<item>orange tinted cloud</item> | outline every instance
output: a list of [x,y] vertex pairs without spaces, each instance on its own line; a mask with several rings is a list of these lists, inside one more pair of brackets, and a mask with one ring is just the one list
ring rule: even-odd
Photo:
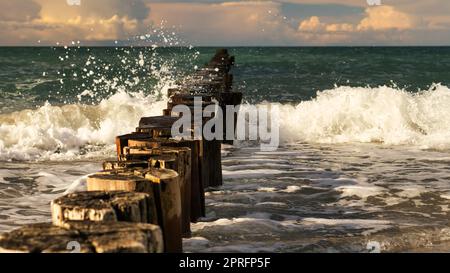
[[378,6],[376,7],[371,7],[366,9],[366,17],[356,24],[348,23],[328,23],[330,24],[323,23],[319,17],[313,16],[300,22],[299,27],[299,31],[319,31],[336,32],[340,31],[344,32],[363,31],[373,31],[396,30],[406,30],[411,29],[415,26],[414,19],[408,14],[398,11],[394,7],[388,6]]
[[299,31],[320,31],[324,29],[325,28],[325,24],[321,23],[319,17],[315,16],[313,16],[308,19],[301,22],[299,26]]
[[[38,40],[52,45],[56,42],[69,43],[73,40],[79,40],[85,43],[122,40],[149,32],[152,25],[158,25],[163,22],[185,40],[197,45],[310,45],[319,44],[323,45],[336,43],[355,44],[370,42],[370,44],[385,43],[396,43],[413,44],[418,42],[439,43],[450,43],[450,16],[446,13],[450,7],[450,1],[442,0],[417,1],[405,0],[382,0],[383,6],[370,7],[365,0],[315,0],[219,1],[193,0],[189,1],[137,0],[81,0],[81,6],[68,6],[65,0],[0,0],[0,45],[36,45]],[[294,7],[301,11],[307,5],[315,5],[310,14],[287,18],[285,2],[302,4]],[[357,6],[356,12],[352,11],[343,15],[333,15],[333,8],[338,5],[340,10]],[[328,11],[319,15],[314,13],[322,8]]]
[[256,44],[262,42],[275,43],[284,39],[293,39],[289,32],[296,31],[288,26],[281,15],[280,4],[275,2],[267,1],[247,1],[245,2],[230,2],[215,4],[189,3],[155,3],[150,5],[151,11],[150,20],[156,23],[163,21],[168,25],[172,25],[177,26],[180,32],[189,34],[189,39],[196,43],[212,45],[217,44],[233,44],[252,43]]
[[410,29],[414,27],[414,22],[413,18],[409,15],[405,13],[398,11],[394,7],[390,6],[378,6],[376,7],[367,8],[366,11],[367,17],[360,22],[358,26],[358,30],[374,30],[378,31],[382,30],[395,29],[401,30]]
[[[65,0],[18,0],[14,1],[0,0],[0,44],[29,44],[36,45],[38,40],[47,43],[53,44],[57,42],[64,44],[79,40],[88,42],[121,39],[136,35],[142,31],[142,20],[148,18],[149,9],[143,1],[139,0],[124,1],[120,0],[109,0],[81,1],[81,6],[69,6]],[[5,10],[13,16],[5,15]]]

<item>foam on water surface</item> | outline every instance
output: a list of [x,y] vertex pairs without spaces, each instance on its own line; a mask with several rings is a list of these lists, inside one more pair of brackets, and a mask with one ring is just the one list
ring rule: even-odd
[[[223,187],[207,194],[208,217],[193,226],[193,235],[205,239],[201,245],[186,241],[186,247],[189,252],[299,252],[368,252],[368,242],[375,241],[381,245],[383,251],[418,251],[425,248],[431,251],[433,245],[440,245],[437,251],[447,242],[448,194],[450,187],[448,183],[448,151],[422,150],[418,147],[393,146],[388,149],[379,143],[345,145],[299,143],[282,147],[275,153],[260,152],[251,146],[229,152],[224,161],[225,182]],[[254,175],[258,170],[257,161],[265,165],[259,175]],[[292,168],[279,170],[279,164],[289,164]]]
[[[286,104],[278,106],[281,112],[279,122],[281,144],[301,142],[329,144],[356,143],[379,143],[387,147],[394,146],[416,147],[422,149],[448,150],[450,146],[450,111],[447,107],[450,103],[450,89],[441,85],[435,85],[429,90],[413,94],[406,91],[389,87],[367,88],[339,87],[318,93],[317,98],[294,105]],[[83,156],[93,156],[105,154],[111,154],[114,136],[133,131],[141,116],[160,115],[168,101],[152,95],[145,95],[141,92],[134,93],[119,91],[95,105],[73,104],[60,106],[47,103],[37,109],[27,110],[0,115],[0,160],[24,160],[47,159],[58,160]],[[263,158],[254,157],[254,164],[280,164],[280,169],[289,168],[289,164],[273,163],[267,156],[276,156],[279,152],[256,152]],[[244,142],[237,142],[237,147],[244,148],[249,145]],[[282,154],[292,153],[301,155],[301,151],[286,151]]]
[[0,160],[66,160],[84,157],[103,157],[112,155],[115,136],[134,131],[141,117],[161,114],[167,103],[165,100],[158,100],[151,95],[147,96],[141,93],[130,94],[123,92],[118,92],[109,98],[101,101],[99,105],[91,106],[78,104],[74,105],[54,106],[49,103],[35,110],[28,110],[0,115]]
[[280,135],[283,140],[289,142],[302,141],[306,142],[333,143],[373,142],[388,145],[413,145],[425,149],[450,149],[450,141],[450,89],[442,85],[434,85],[429,89],[414,94],[404,90],[383,86],[375,88],[363,87],[348,87],[344,86],[319,92],[314,100],[304,101],[297,105],[280,105]]
[[[97,163],[82,161],[71,161],[65,162],[9,163],[3,162],[0,165],[0,185],[0,232],[4,232],[18,227],[22,225],[40,222],[50,222],[50,202],[60,196],[64,195],[74,182],[84,178],[90,173],[98,171],[99,167]],[[78,190],[84,190],[85,188],[79,186]]]

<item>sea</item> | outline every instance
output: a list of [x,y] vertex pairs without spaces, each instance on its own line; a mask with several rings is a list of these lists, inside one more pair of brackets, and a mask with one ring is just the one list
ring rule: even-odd
[[[224,186],[211,189],[206,194],[207,216],[192,226],[192,237],[184,240],[184,251],[192,252],[449,252],[450,246],[450,47],[228,47],[229,52],[236,57],[233,88],[244,93],[244,106],[277,105],[280,112],[278,121],[280,144],[276,151],[262,151],[255,141],[236,141],[234,146],[222,146]],[[75,45],[67,47],[0,47],[0,232],[6,232],[27,224],[50,221],[50,201],[65,194],[86,189],[86,176],[101,169],[101,162],[115,157],[114,136],[134,131],[141,117],[161,114],[167,103],[167,89],[207,62],[215,54],[216,48],[147,46],[143,47],[85,47]]]

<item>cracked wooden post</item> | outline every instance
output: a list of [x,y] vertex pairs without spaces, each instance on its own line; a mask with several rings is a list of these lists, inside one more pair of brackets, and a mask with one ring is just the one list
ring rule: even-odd
[[78,222],[65,222],[62,228],[48,223],[33,224],[24,226],[11,232],[0,235],[0,253],[110,253],[162,253],[164,249],[161,230],[158,226],[151,224],[120,222]]
[[55,226],[62,226],[69,221],[88,221],[111,222],[123,221],[130,222],[158,224],[155,200],[153,196],[146,193],[130,192],[113,192],[93,191],[89,192],[79,192],[67,195],[51,201],[52,221]]

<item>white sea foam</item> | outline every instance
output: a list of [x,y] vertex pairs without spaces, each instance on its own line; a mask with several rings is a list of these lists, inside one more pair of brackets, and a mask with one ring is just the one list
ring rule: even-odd
[[[450,88],[440,85],[435,85],[428,90],[415,94],[402,90],[384,86],[375,88],[363,87],[338,87],[320,92],[315,99],[295,105],[285,104],[280,106],[281,113],[279,122],[281,139],[284,143],[295,142],[332,143],[374,142],[386,145],[411,145],[425,149],[450,149]],[[0,160],[20,160],[76,158],[83,154],[90,156],[113,154],[113,139],[117,135],[133,131],[138,123],[140,116],[160,115],[167,101],[158,101],[154,96],[147,96],[141,93],[118,92],[94,106],[77,104],[59,106],[47,104],[36,109],[0,115]],[[250,176],[284,173],[282,170],[259,170]],[[248,171],[244,174],[231,169],[225,171],[225,176],[235,177],[248,176]],[[276,151],[270,153],[258,153],[266,157],[276,155]],[[293,154],[301,155],[302,151],[292,151]],[[268,165],[270,160],[263,158]]]
[[112,154],[113,149],[114,137],[118,135],[134,131],[141,117],[161,114],[166,105],[166,101],[158,101],[154,96],[147,96],[141,93],[128,93],[120,91],[107,99],[102,100],[98,105],[90,106],[80,104],[57,106],[48,103],[34,110],[28,110],[0,115],[0,160],[71,159],[78,157],[82,154],[93,156],[106,153]]
[[384,86],[375,88],[361,87],[339,87],[321,92],[320,91],[315,99],[303,102],[297,105],[280,105],[280,136],[284,142],[298,142],[296,141],[327,143],[377,142],[389,145],[413,145],[421,148],[448,149],[450,145],[450,96],[450,88],[438,84],[433,86],[429,89],[415,94],[402,90]]

